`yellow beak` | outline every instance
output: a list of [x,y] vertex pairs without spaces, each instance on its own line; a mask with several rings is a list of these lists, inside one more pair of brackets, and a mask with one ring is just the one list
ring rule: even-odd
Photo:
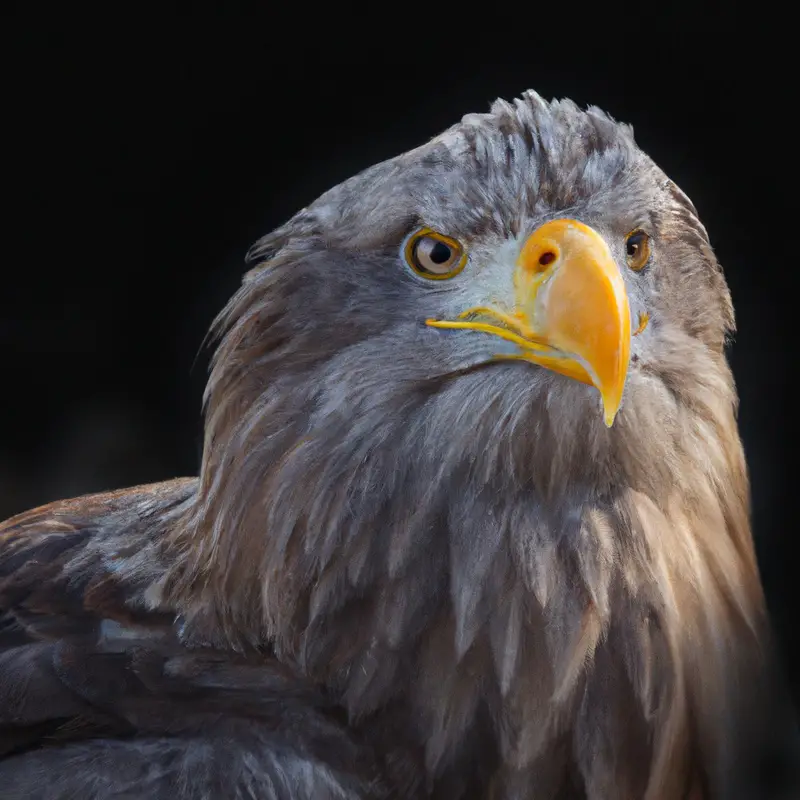
[[472,308],[460,315],[458,320],[427,320],[432,327],[473,329],[496,335],[519,345],[519,354],[496,357],[524,359],[596,387],[601,394],[606,425],[611,427],[621,402],[630,356],[631,325],[629,303],[623,279],[605,240],[590,227],[569,218],[545,223],[526,240],[518,258],[514,275],[515,309],[511,314],[489,307]]

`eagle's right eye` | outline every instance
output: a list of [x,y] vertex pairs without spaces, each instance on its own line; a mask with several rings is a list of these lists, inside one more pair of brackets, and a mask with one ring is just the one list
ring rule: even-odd
[[453,277],[461,271],[466,263],[467,257],[464,248],[454,239],[427,228],[423,228],[411,235],[406,244],[404,250],[405,259],[414,272],[427,279],[438,280],[448,279]]

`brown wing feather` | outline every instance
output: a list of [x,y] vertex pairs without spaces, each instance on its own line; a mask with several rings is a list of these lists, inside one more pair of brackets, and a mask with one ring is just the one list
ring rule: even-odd
[[[4,798],[140,796],[157,797],[382,797],[372,752],[353,740],[324,696],[263,653],[238,654],[187,650],[176,638],[170,609],[151,610],[145,598],[164,572],[163,535],[187,507],[195,491],[195,480],[180,480],[56,503],[24,513],[0,525],[0,780]],[[46,775],[60,776],[55,784]]]
[[[23,513],[0,524],[0,607],[26,621],[25,628],[37,628],[37,616],[43,626],[56,624],[54,620],[78,627],[103,617],[132,622],[150,619],[153,615],[143,607],[141,592],[156,579],[159,566],[157,552],[164,531],[170,527],[194,495],[196,479],[181,479],[172,481],[57,502]],[[140,566],[132,562],[137,553],[140,557]],[[143,556],[154,556],[146,564]]]
[[58,654],[67,642],[83,643],[88,649],[96,645],[104,619],[122,624],[147,621],[150,626],[165,626],[165,619],[142,608],[138,598],[147,579],[143,571],[121,572],[110,567],[115,556],[137,546],[145,548],[158,533],[162,516],[188,499],[193,494],[194,480],[182,480],[62,501],[25,512],[0,524],[0,755],[18,752],[57,738],[65,739],[130,732],[130,726],[109,713],[101,713],[65,682],[56,667]]

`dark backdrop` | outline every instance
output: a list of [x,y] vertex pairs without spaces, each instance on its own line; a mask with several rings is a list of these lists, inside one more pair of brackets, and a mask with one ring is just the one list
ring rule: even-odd
[[233,31],[219,18],[126,12],[100,20],[56,19],[34,5],[5,32],[10,55],[3,98],[6,203],[0,296],[0,518],[59,497],[196,473],[201,443],[201,397],[209,354],[200,348],[209,323],[239,283],[247,246],[339,180],[420,143],[469,112],[485,110],[496,96],[511,98],[525,89],[599,106],[633,125],[639,142],[693,199],[706,223],[733,292],[740,328],[730,353],[741,396],[740,423],[752,474],[755,533],[767,592],[795,690],[799,676],[793,576],[789,431],[791,373],[798,360],[790,336],[795,314],[790,282],[798,264],[781,254],[796,232],[785,198],[789,179],[783,156],[792,134],[780,98],[789,88],[780,65],[780,48],[756,37],[751,21],[741,21],[742,42],[724,52],[717,45],[728,36],[722,16],[693,17],[656,44],[647,27],[627,17],[607,47],[584,48],[556,30],[507,18],[505,55],[528,50],[528,63],[479,60],[480,30],[466,41],[426,20],[394,44],[373,36],[340,45],[332,30],[323,53],[304,25],[241,19]]

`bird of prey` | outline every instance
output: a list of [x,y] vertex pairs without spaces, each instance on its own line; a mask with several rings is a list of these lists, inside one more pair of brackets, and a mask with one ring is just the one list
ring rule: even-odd
[[327,192],[250,249],[250,270],[215,324],[218,341],[205,396],[205,437],[200,476],[62,501],[21,514],[0,526],[0,795],[4,798],[439,798],[445,800],[701,800],[747,797],[771,704],[769,627],[749,523],[747,471],[736,423],[737,398],[724,347],[735,322],[727,285],[693,203],[635,143],[631,129],[598,110],[527,94],[462,121],[418,148],[368,169]]

